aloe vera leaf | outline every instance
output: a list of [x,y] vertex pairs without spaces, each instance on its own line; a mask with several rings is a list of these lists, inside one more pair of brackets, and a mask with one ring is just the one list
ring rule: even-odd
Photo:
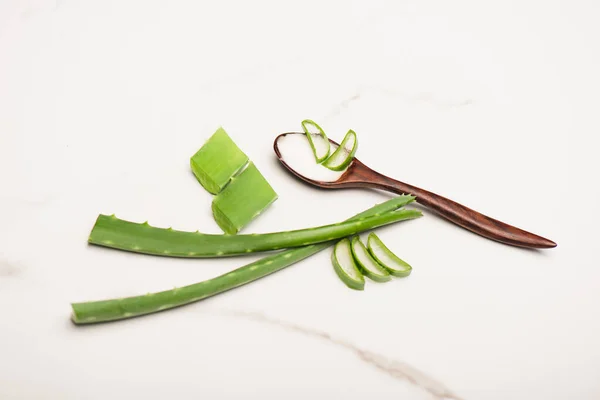
[[237,176],[232,178],[229,184],[217,195],[213,198],[212,209],[215,220],[224,232],[228,234],[236,234],[267,208],[278,198],[277,194],[257,168],[254,163],[250,162],[246,168]]
[[369,234],[367,242],[367,246],[370,253],[376,261],[389,271],[390,274],[397,277],[404,277],[410,275],[412,268],[410,265],[395,255],[379,238],[374,232]]
[[353,256],[361,272],[370,279],[377,282],[386,282],[392,279],[388,271],[375,260],[370,254],[367,249],[358,236],[355,236],[351,242],[351,247]]
[[248,157],[233,141],[222,127],[216,131],[194,155],[190,159],[190,165],[194,174],[202,186],[209,192],[213,194],[217,194],[229,183],[230,179],[240,171],[248,163]]
[[360,290],[364,290],[365,281],[363,275],[357,266],[352,253],[350,240],[348,238],[344,238],[336,243],[331,257],[333,266],[336,273],[342,282],[351,289]]
[[92,244],[140,253],[165,256],[192,258],[201,258],[231,256],[255,252],[275,250],[292,247],[296,247],[338,239],[371,229],[396,222],[416,218],[423,215],[420,211],[408,209],[402,209],[396,211],[323,226],[298,230],[261,234],[219,235],[188,232],[153,227],[146,223],[136,223],[122,220],[114,216],[100,215],[97,219],[88,240]]
[[351,162],[358,148],[358,142],[356,134],[353,130],[349,130],[340,145],[334,152],[322,165],[331,170],[338,171],[344,170]]
[[[72,303],[72,321],[77,324],[87,324],[126,319],[170,309],[198,301],[251,282],[271,274],[296,263],[331,246],[333,242],[325,242],[317,244],[286,250],[263,258],[220,276],[204,281],[183,287],[144,295],[122,298],[87,302]],[[348,220],[353,220],[390,212],[414,201],[414,196],[402,195],[375,206],[356,215]]]
[[[317,163],[321,163],[329,156],[330,150],[330,143],[324,131],[318,124],[311,120],[306,120],[302,121],[302,127],[308,139],[309,143],[311,147]],[[313,127],[313,129],[309,128]]]
[[72,304],[72,320],[77,324],[84,324],[124,319],[148,314],[173,308],[201,300],[248,283],[268,275],[304,259],[330,245],[329,243],[320,243],[320,244],[293,249],[268,256],[257,261],[211,279],[183,287],[145,295],[110,300],[76,303]]

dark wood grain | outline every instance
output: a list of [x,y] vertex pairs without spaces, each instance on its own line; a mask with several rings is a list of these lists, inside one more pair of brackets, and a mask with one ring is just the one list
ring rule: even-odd
[[[449,199],[426,190],[407,184],[384,175],[373,170],[355,158],[350,166],[346,171],[337,181],[331,182],[317,181],[303,176],[289,166],[282,157],[277,144],[279,139],[286,135],[304,133],[291,132],[279,135],[274,141],[274,150],[280,161],[290,172],[303,181],[321,188],[331,189],[354,188],[370,188],[384,190],[399,194],[410,194],[415,196],[417,202],[450,221],[481,236],[509,245],[530,248],[551,248],[556,247],[556,243],[550,240],[507,224],[487,216]],[[334,144],[338,145],[334,140],[329,141]]]

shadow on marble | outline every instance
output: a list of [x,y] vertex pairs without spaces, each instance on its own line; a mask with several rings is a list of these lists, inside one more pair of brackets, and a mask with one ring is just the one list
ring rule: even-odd
[[3,259],[0,259],[0,279],[9,278],[15,277],[21,273],[22,267],[20,264]]
[[323,340],[346,349],[354,353],[359,359],[375,368],[399,381],[407,381],[412,385],[428,393],[435,399],[461,400],[463,399],[455,394],[443,384],[419,370],[406,363],[388,358],[380,354],[358,347],[353,344],[341,339],[334,337],[326,332],[304,327],[293,323],[272,318],[258,312],[249,312],[238,310],[220,310],[219,312],[225,315],[236,317],[245,318],[260,323],[274,325],[292,332],[301,334]]

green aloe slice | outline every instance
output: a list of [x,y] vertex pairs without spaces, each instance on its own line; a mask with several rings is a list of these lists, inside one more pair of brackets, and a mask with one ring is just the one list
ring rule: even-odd
[[321,163],[328,158],[330,151],[330,143],[324,131],[318,124],[311,120],[306,120],[302,121],[302,127],[308,139],[310,145],[313,151],[317,163]]
[[410,265],[398,257],[390,250],[382,242],[375,233],[370,233],[368,237],[367,246],[370,253],[376,261],[389,271],[390,274],[397,277],[404,277],[410,275],[412,268]]
[[357,264],[363,274],[372,280],[378,282],[385,282],[391,280],[389,272],[374,259],[369,252],[358,236],[355,236],[352,240],[352,253]]
[[364,278],[357,266],[354,260],[351,249],[351,244],[349,238],[344,238],[336,244],[332,253],[332,263],[335,271],[344,284],[346,284],[349,288],[357,290],[363,290],[365,283]]
[[323,164],[326,167],[335,171],[340,171],[345,169],[351,162],[357,150],[358,144],[357,135],[353,130],[349,130],[340,145],[334,152]]

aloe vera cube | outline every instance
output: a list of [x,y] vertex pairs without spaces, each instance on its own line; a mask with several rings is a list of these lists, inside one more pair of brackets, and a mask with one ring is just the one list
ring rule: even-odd
[[335,272],[345,285],[352,289],[359,290],[364,290],[365,281],[363,275],[357,266],[353,257],[351,249],[351,244],[349,238],[344,238],[335,245],[332,255],[332,262]]
[[230,184],[225,187],[219,194],[214,197],[212,204],[213,215],[217,223],[226,234],[235,234],[248,224],[278,198],[277,194],[257,168],[251,161],[246,168],[237,176],[232,178]]
[[390,274],[397,277],[405,277],[411,274],[412,267],[393,253],[379,238],[375,233],[370,233],[367,242],[367,246],[370,253],[376,261],[389,271]]
[[209,192],[213,194],[218,194],[229,183],[230,179],[238,173],[248,163],[248,156],[236,145],[223,128],[219,128],[191,158],[189,163],[194,174],[202,186]]

